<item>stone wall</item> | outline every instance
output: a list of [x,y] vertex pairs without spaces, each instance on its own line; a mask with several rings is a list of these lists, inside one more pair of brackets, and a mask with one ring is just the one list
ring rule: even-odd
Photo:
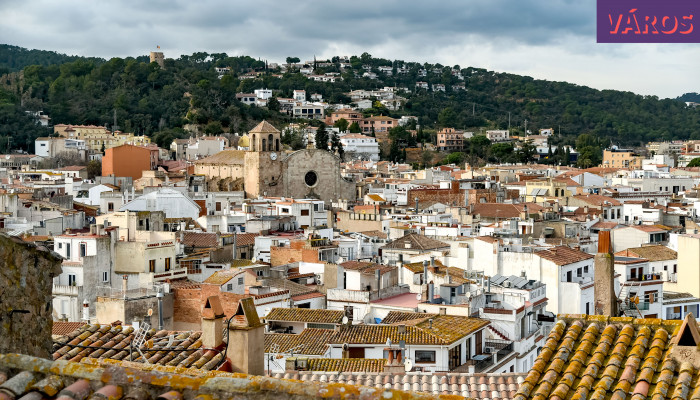
[[57,254],[49,250],[0,233],[0,353],[20,353],[47,358],[51,356],[52,342],[52,290],[53,278],[61,273],[62,258]]

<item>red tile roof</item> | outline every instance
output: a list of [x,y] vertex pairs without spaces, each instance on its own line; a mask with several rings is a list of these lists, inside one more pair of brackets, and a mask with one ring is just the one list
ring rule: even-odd
[[593,255],[565,246],[558,246],[551,249],[538,251],[535,254],[544,259],[551,261],[560,266],[566,265],[594,258]]

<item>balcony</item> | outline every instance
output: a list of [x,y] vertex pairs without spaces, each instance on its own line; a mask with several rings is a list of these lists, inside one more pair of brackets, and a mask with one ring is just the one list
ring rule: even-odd
[[168,271],[153,274],[153,282],[164,282],[168,280],[187,279],[187,270],[186,266],[181,268],[175,268]]
[[66,285],[53,285],[52,290],[52,294],[55,296],[77,296],[82,293],[82,286]]

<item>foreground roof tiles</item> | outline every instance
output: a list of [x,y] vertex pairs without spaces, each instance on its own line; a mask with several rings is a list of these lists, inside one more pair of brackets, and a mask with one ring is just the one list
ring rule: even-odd
[[343,370],[322,372],[316,371],[290,371],[283,373],[274,373],[273,377],[313,383],[319,382],[331,384],[341,384],[360,385],[372,387],[379,389],[392,389],[416,392],[421,394],[461,396],[476,399],[511,399],[515,396],[520,383],[524,378],[524,374],[511,373],[495,374],[479,374],[457,373],[430,374],[417,372],[411,372],[404,374],[392,374],[384,372],[352,372]]
[[[678,339],[685,330],[700,339],[696,329],[690,328],[695,322],[693,318],[685,319],[689,322],[652,319],[636,319],[625,317],[612,318],[601,316],[564,315],[554,326],[533,367],[522,384],[515,398],[520,400],[529,399],[659,399],[694,399],[700,397],[700,386],[697,379],[699,370],[693,366],[692,358],[698,351],[697,344],[676,349]],[[689,358],[683,359],[674,354],[678,350],[686,351]]]
[[[64,360],[77,362],[86,359],[102,359],[129,360],[142,363],[209,370],[215,369],[223,362],[223,354],[214,350],[203,348],[200,332],[174,332],[149,330],[146,336],[147,342],[140,348],[146,357],[145,360],[136,349],[131,353],[130,345],[134,338],[135,329],[131,326],[86,324],[69,334],[62,340],[54,344],[53,360]],[[177,350],[153,351],[173,347]],[[101,348],[85,348],[85,346]]]
[[66,400],[101,399],[175,400],[228,399],[255,400],[271,398],[286,399],[327,398],[377,400],[401,399],[406,400],[422,400],[444,398],[422,393],[410,393],[394,390],[381,384],[365,387],[339,382],[329,383],[311,379],[304,382],[285,380],[268,377],[216,371],[205,371],[110,360],[87,360],[82,362],[54,361],[18,354],[0,354],[0,373],[2,385],[0,399],[62,399]]

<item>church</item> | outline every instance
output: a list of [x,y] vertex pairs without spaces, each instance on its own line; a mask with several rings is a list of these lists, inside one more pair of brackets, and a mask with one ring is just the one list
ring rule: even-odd
[[239,139],[238,150],[228,149],[194,162],[194,172],[207,177],[207,191],[224,191],[243,190],[247,198],[255,198],[261,196],[303,198],[316,198],[327,202],[339,200],[355,200],[355,183],[341,176],[340,159],[334,154],[328,151],[317,149],[305,149],[291,152],[282,150],[281,133],[270,123],[263,121]]

